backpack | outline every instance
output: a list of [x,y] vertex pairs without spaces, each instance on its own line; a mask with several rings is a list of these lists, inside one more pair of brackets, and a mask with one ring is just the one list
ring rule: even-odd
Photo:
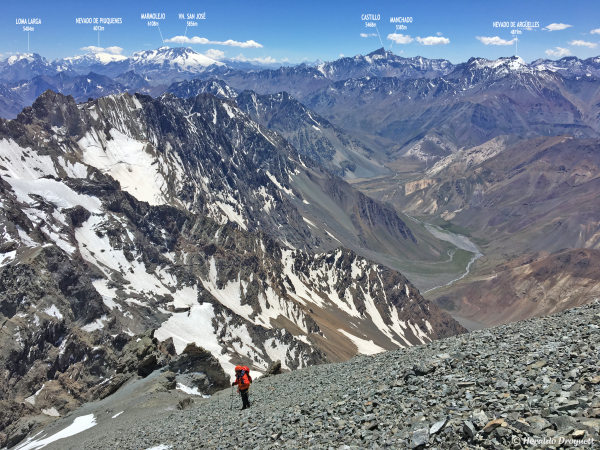
[[242,371],[247,375],[250,382],[251,383],[253,382],[252,378],[250,374],[250,370],[249,367],[245,366],[242,366]]

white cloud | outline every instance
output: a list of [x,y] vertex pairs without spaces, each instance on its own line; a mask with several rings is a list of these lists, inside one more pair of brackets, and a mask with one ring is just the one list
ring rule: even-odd
[[590,48],[595,48],[598,44],[596,43],[588,42],[581,40],[573,40],[568,44],[575,46],[584,46]]
[[388,39],[398,44],[407,44],[413,41],[414,40],[410,35],[406,35],[393,33],[388,35],[387,38]]
[[553,23],[547,26],[548,27],[543,28],[543,30],[550,31],[556,31],[563,30],[567,28],[572,27],[572,25],[565,24],[561,23]]
[[432,36],[431,36],[423,38],[419,37],[415,38],[417,42],[418,42],[423,45],[445,45],[450,43],[450,40],[448,38]]
[[224,58],[226,54],[222,51],[214,49],[209,49],[203,54],[206,56],[212,59],[216,60],[220,60]]
[[289,62],[289,59],[288,58],[284,58],[280,61],[285,62]]
[[80,50],[91,53],[102,52],[104,51],[104,48],[93,46],[90,46],[86,47],[80,48]]
[[87,46],[89,47],[84,47],[79,50],[85,51],[91,53],[97,53],[104,52],[116,55],[120,55],[123,50],[123,48],[115,46],[105,48],[94,46]]
[[190,38],[186,36],[177,36],[165,40],[164,42],[184,44],[196,44],[221,45],[237,47],[246,48],[262,48],[262,45],[252,40],[249,40],[244,42],[240,42],[232,40],[220,41],[211,41],[205,38],[195,37]]
[[360,36],[364,38],[376,36],[378,35],[375,33],[368,34],[364,33],[360,33]]
[[123,50],[124,49],[116,46],[112,46],[107,48],[106,47],[106,52],[113,54],[121,54],[121,53]]
[[437,36],[441,36],[444,34],[441,32],[437,32],[436,34]]
[[276,59],[275,59],[270,56],[263,58],[259,57],[255,58],[247,58],[242,54],[241,54],[236,57],[232,58],[232,60],[243,62],[255,62],[265,64],[273,64],[277,62]]
[[571,55],[571,53],[569,49],[558,47],[557,46],[555,50],[549,49],[544,52],[549,56],[554,57],[562,57]]
[[481,42],[486,45],[513,45],[518,39],[516,38],[511,39],[513,40],[505,40],[497,36],[493,37],[486,37],[476,36],[476,40],[477,39]]
[[591,29],[591,34],[600,34],[600,28],[592,30]]

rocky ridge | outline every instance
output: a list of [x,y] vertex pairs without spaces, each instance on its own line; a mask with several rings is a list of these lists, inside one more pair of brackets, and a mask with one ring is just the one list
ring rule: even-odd
[[436,133],[441,141],[423,154],[436,157],[433,162],[461,148],[474,147],[501,135],[515,134],[523,137],[550,136],[568,133],[578,137],[597,137],[600,130],[597,117],[599,80],[593,76],[574,79],[565,78],[555,72],[534,69],[514,56],[493,61],[476,58],[458,66],[449,75],[432,79],[423,78],[404,80],[391,77],[364,77],[338,81],[303,98],[305,106],[346,130],[385,137],[398,143],[397,152],[390,156],[402,157],[422,141],[427,133]]
[[[252,407],[246,411],[230,411],[230,390],[223,391],[206,400],[197,400],[185,411],[149,410],[144,418],[141,408],[131,407],[123,412],[118,430],[104,410],[111,410],[109,402],[86,412],[98,420],[98,425],[74,437],[51,444],[47,448],[75,449],[83,445],[91,449],[121,448],[126,449],[183,449],[243,446],[250,448],[286,448],[345,449],[378,448],[486,449],[563,448],[579,442],[579,448],[591,448],[591,439],[598,441],[600,425],[600,381],[598,362],[600,346],[600,304],[598,302],[557,314],[445,339],[424,345],[371,356],[358,356],[344,363],[318,366],[254,381],[251,390]],[[62,420],[63,429],[73,419]]]
[[267,95],[259,95],[252,91],[244,91],[235,98],[237,106],[258,123],[281,134],[297,150],[299,154],[307,156],[338,175],[347,179],[360,178],[369,178],[379,175],[390,173],[383,165],[388,160],[385,154],[375,152],[344,131],[309,109],[285,92]]

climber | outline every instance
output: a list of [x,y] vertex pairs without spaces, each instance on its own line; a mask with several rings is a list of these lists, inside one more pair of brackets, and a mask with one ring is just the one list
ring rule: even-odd
[[239,365],[235,367],[236,378],[232,385],[233,386],[238,385],[238,392],[241,396],[243,404],[242,410],[246,409],[250,407],[248,396],[248,391],[250,386],[252,382],[252,379],[249,373],[249,368],[246,366],[239,366]]

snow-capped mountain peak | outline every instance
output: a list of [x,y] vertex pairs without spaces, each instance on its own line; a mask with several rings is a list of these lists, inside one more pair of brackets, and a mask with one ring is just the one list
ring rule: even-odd
[[47,60],[38,54],[34,53],[18,53],[13,55],[6,59],[6,63],[11,66],[17,63],[25,61],[27,63],[31,63],[35,61],[42,61],[47,62]]
[[555,61],[546,59],[539,59],[531,63],[532,67],[540,71],[544,71],[544,70],[558,73],[566,77],[570,77],[589,76],[593,75],[597,77],[600,76],[600,57],[594,57],[583,60],[573,56],[568,56]]
[[98,64],[103,65],[113,62],[126,60],[128,58],[122,55],[105,52],[90,52],[83,55],[79,55],[72,57],[68,57],[58,61],[60,61],[69,64],[76,67],[79,66]]
[[196,71],[212,65],[222,66],[225,64],[201,54],[187,47],[183,47],[171,48],[166,45],[155,50],[148,50],[135,53],[131,58],[131,66],[135,67],[141,65],[154,65],[158,64],[188,72]]
[[478,69],[482,68],[499,69],[505,69],[513,71],[518,71],[524,68],[528,68],[529,66],[523,59],[518,56],[513,56],[511,57],[502,57],[495,60],[488,60],[484,58],[472,58],[469,62],[470,66]]

